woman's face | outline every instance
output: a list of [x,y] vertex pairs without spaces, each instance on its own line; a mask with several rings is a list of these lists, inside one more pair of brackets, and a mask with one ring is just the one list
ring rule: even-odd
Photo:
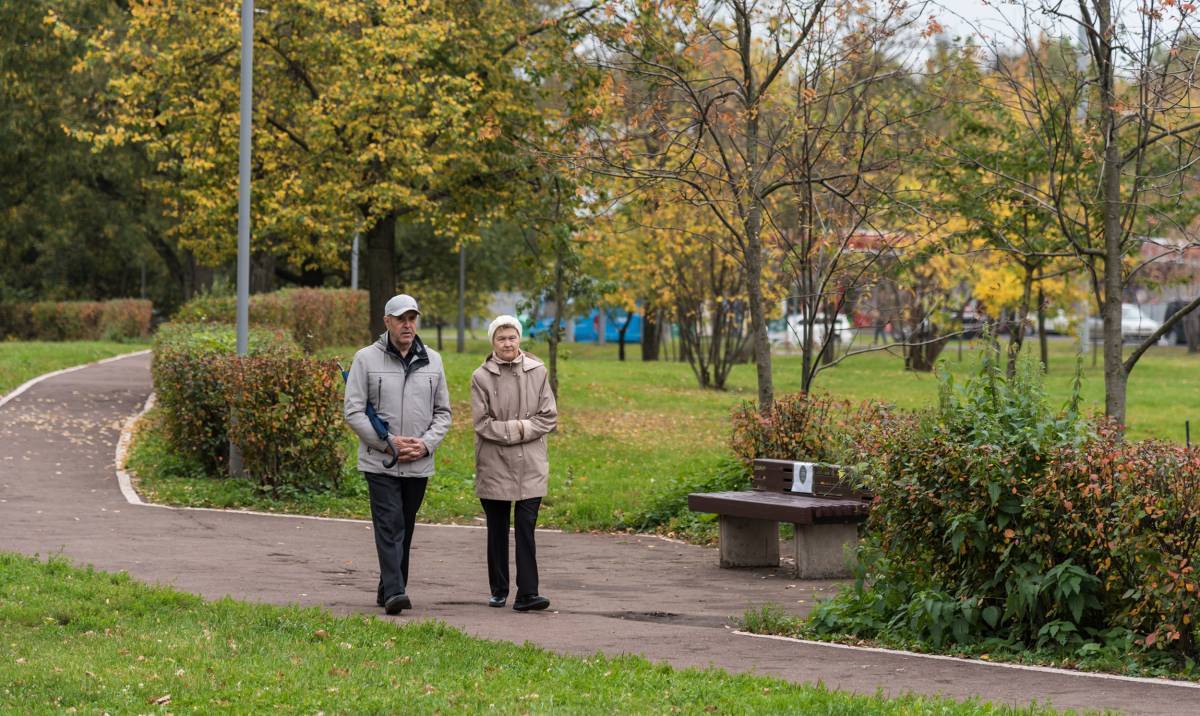
[[503,361],[512,361],[517,357],[520,351],[520,337],[516,329],[509,326],[497,329],[493,335],[492,342],[494,352],[497,358]]

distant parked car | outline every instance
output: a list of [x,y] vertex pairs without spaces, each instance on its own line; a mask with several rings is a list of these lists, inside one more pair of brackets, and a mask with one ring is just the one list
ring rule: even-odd
[[[786,317],[768,321],[768,336],[771,343],[791,347],[801,346],[804,333],[806,317],[801,314],[791,314]],[[832,327],[832,342],[836,343],[848,336],[851,329],[850,321],[843,315],[838,314],[835,318]],[[825,315],[818,314],[812,327],[812,337],[814,344],[818,347],[824,342],[825,332],[829,322]]]
[[[1160,323],[1143,313],[1137,304],[1122,303],[1121,328],[1122,337],[1124,341],[1143,340],[1147,338],[1160,328]],[[1089,324],[1089,330],[1093,336],[1100,337],[1103,333],[1103,320],[1096,315],[1088,318]]]

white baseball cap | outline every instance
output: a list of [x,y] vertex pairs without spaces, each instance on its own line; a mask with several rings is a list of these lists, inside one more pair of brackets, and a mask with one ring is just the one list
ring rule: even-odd
[[412,296],[405,294],[399,294],[388,300],[385,306],[384,316],[399,316],[409,311],[413,311],[420,315],[420,311],[417,302]]

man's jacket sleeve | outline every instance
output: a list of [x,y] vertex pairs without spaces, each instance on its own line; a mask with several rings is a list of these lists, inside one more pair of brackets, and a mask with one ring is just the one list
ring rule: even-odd
[[365,363],[355,357],[346,381],[344,403],[344,413],[347,423],[365,445],[380,451],[387,451],[387,443],[383,440],[379,439],[365,411],[367,401],[369,397],[369,383]]
[[439,379],[432,408],[432,422],[429,428],[421,437],[431,455],[435,451],[447,434],[451,424],[451,412],[450,399],[444,367],[439,372]]

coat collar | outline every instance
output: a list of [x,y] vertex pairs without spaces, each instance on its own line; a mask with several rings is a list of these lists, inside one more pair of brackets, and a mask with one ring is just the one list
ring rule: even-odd
[[376,346],[386,354],[403,363],[408,367],[427,364],[429,361],[428,352],[423,342],[418,335],[414,337],[407,359],[402,358],[391,342],[386,329],[376,342]]
[[[528,352],[523,351],[520,363],[523,371],[528,372],[544,365],[542,361]],[[495,375],[500,375],[500,364],[493,354],[489,354],[483,365],[487,371]]]

